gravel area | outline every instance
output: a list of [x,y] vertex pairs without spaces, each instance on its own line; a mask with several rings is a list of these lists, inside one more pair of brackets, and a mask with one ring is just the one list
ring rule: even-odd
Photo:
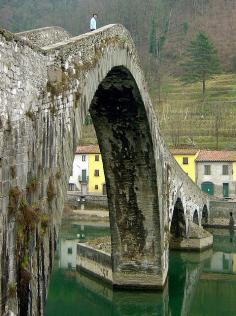
[[91,247],[96,248],[94,249],[100,250],[109,254],[111,253],[111,240],[110,236],[106,236],[104,237],[100,237],[94,240],[91,240],[85,243],[86,244]]

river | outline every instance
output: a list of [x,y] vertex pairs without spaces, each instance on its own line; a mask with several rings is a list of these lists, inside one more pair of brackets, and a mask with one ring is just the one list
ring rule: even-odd
[[113,291],[111,287],[101,281],[83,273],[76,272],[76,245],[79,240],[83,241],[110,234],[108,223],[81,222],[73,220],[63,220],[57,254],[51,278],[45,316],[173,316],[236,316],[236,237],[231,235],[228,230],[216,230],[212,231],[214,238],[213,249],[200,253],[178,252],[174,251],[170,252],[170,264],[168,281],[164,291],[151,292],[147,291]]

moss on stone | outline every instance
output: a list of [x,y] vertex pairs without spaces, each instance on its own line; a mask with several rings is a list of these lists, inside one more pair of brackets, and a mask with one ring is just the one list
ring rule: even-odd
[[58,181],[61,177],[61,172],[62,171],[58,170],[55,176]]
[[11,283],[8,284],[8,297],[11,298],[15,298],[17,293],[17,290],[16,283],[11,282]]
[[16,214],[19,201],[21,195],[21,191],[18,186],[10,188],[9,193],[9,202],[8,207],[9,215],[14,215]]
[[28,193],[32,193],[36,191],[39,185],[39,182],[36,177],[32,178],[27,184],[26,189]]
[[15,179],[16,175],[16,166],[14,165],[15,166],[11,166],[10,169],[10,173],[12,178]]
[[50,177],[48,182],[47,191],[47,198],[48,202],[51,202],[54,198],[56,195],[55,187],[53,181],[52,177]]
[[31,121],[35,121],[36,119],[35,113],[33,111],[29,110],[26,112],[25,111],[25,116],[29,118]]

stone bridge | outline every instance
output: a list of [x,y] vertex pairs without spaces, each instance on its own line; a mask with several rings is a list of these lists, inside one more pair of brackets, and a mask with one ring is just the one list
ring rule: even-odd
[[46,28],[15,34],[0,29],[0,140],[1,214],[0,218],[1,280],[1,309],[3,314],[10,310],[19,315],[42,315],[47,293],[48,279],[52,268],[53,260],[68,181],[71,172],[75,149],[80,138],[82,126],[89,111],[91,113],[102,155],[107,186],[112,240],[113,283],[117,286],[146,287],[163,287],[167,278],[170,232],[177,237],[188,238],[194,216],[200,226],[204,209],[206,214],[209,202],[207,198],[179,167],[169,152],[160,134],[158,119],[155,115],[137,53],[129,32],[120,25],[108,25],[94,32],[71,38],[67,32],[58,27]]

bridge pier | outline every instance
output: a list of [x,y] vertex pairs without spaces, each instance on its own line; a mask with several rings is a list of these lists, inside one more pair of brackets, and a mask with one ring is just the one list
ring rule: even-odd
[[208,232],[201,227],[193,223],[192,222],[189,226],[188,236],[184,237],[177,237],[172,236],[170,240],[170,249],[180,250],[195,251],[202,251],[211,247],[213,243],[213,235]]

